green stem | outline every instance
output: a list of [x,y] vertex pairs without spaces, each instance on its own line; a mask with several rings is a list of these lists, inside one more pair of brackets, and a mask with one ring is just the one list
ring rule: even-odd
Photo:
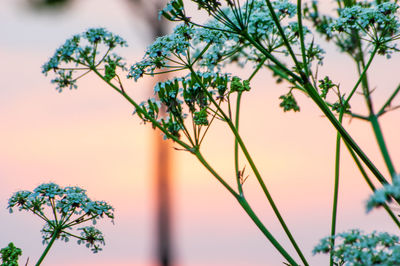
[[[235,170],[238,188],[239,193],[242,197],[243,195],[243,190],[242,185],[240,178],[238,152],[239,152],[237,139],[235,138],[234,154],[235,158]],[[235,127],[238,132],[239,132],[239,128],[240,110],[241,96],[242,98],[243,91],[238,92],[236,108],[235,123]],[[265,57],[264,57],[250,76],[247,80],[250,82],[259,70],[261,69],[267,58]]]
[[[285,258],[287,261],[293,265],[298,265],[294,260],[277,241],[257,217],[246,202],[246,204],[243,203],[243,200],[238,200],[241,198],[238,193],[231,188],[217,173],[206,161],[203,157],[198,149],[194,149],[189,146],[167,132],[162,128],[159,125],[153,118],[143,112],[141,113],[157,127],[179,144],[185,148],[193,153],[198,159],[214,176],[239,202],[251,218],[269,240]],[[119,89],[113,84],[105,79],[96,69],[93,69],[94,72],[109,85],[123,96],[134,106],[139,110],[141,110],[139,105],[132,99],[123,91]],[[224,117],[227,121],[231,122],[224,113],[223,112]],[[49,245],[54,242],[55,238],[53,238]],[[48,246],[45,251],[47,253],[50,247]],[[217,108],[221,110],[217,103]],[[44,258],[43,254],[41,260]],[[242,141],[240,145],[243,145]]]
[[[210,100],[221,114],[227,123],[238,142],[239,145],[255,176],[273,210],[281,225],[288,237],[299,256],[305,265],[308,265],[307,261],[301,251],[287,226],[278,209],[261,176],[241,137],[232,122],[229,118],[221,108],[215,101],[212,94],[204,87],[203,88]],[[198,83],[202,85],[201,81],[196,74],[193,69],[189,65],[189,69],[196,79],[197,79]]]
[[[360,72],[359,78],[354,86],[346,100],[345,105],[348,103],[356,91],[360,83],[365,84],[369,84],[365,81],[367,73],[367,72],[378,50],[378,47],[375,47],[375,48],[371,54],[369,59],[367,63],[364,67],[362,72]],[[365,86],[364,84],[363,86]]]
[[271,206],[281,225],[288,237],[293,246],[301,259],[305,265],[308,265],[308,263],[297,244],[285,222],[278,209],[274,201],[263,180],[246,147],[243,142],[238,133],[234,128],[233,130],[238,142],[243,152],[255,175],[257,180],[261,187]]
[[267,57],[264,57],[261,61],[257,66],[256,68],[253,72],[249,77],[247,80],[250,82],[257,73],[262,67],[267,59]]
[[56,227],[54,231],[53,235],[50,241],[47,245],[41,256],[37,262],[35,266],[39,266],[42,262],[50,249],[52,246],[54,242],[57,238],[61,230],[60,228]]
[[372,181],[369,177],[361,163],[357,156],[351,148],[346,142],[345,144],[354,161],[361,174],[368,185],[371,189],[373,191],[377,190],[376,189],[376,188]]
[[297,13],[299,29],[300,42],[301,46],[301,51],[303,62],[303,68],[307,77],[309,76],[308,63],[307,65],[306,54],[304,39],[304,35],[302,21],[302,5],[301,0],[297,0]]
[[383,157],[388,170],[392,178],[396,175],[396,172],[390,156],[386,145],[380,125],[378,119],[377,115],[371,115],[369,119],[371,123],[376,139],[382,155]]
[[213,168],[209,165],[200,152],[200,151],[196,150],[195,155],[198,159],[203,165],[222,185],[237,199],[239,203],[249,216],[257,226],[263,233],[271,243],[282,255],[291,265],[298,265],[294,260],[279,243],[268,230],[259,219],[249,205],[245,198],[240,195],[233,190]]
[[[235,166],[235,170],[237,182],[238,187],[239,195],[243,196],[242,184],[241,181],[240,174],[244,174],[239,172],[239,158],[238,150],[239,152],[238,146],[238,142],[236,137],[235,140],[234,152]],[[236,130],[239,132],[239,119],[240,107],[240,103],[242,94],[242,90],[238,92],[236,108],[235,123]]]
[[[361,164],[361,163],[357,157],[357,156],[348,144],[346,142],[346,146],[356,164],[362,175],[364,179],[370,188],[373,192],[377,189],[376,188],[369,177]],[[400,222],[397,217],[388,206],[389,205],[385,204],[383,206],[386,211],[393,221],[397,226],[400,230]]]
[[49,200],[51,204],[53,215],[54,215],[55,223],[58,223],[58,219],[56,211],[56,207],[54,202],[54,198],[50,198],[49,196]]
[[[338,199],[339,183],[340,159],[340,153],[341,137],[339,133],[337,133],[336,144],[335,168],[335,174],[334,189],[333,206],[332,211],[331,232],[331,237],[332,246],[334,246],[335,242],[333,236],[335,235],[336,231],[337,208]],[[344,106],[341,110],[339,117],[339,122],[342,123],[343,118]],[[330,255],[330,266],[333,266],[333,253],[331,250]]]
[[295,266],[299,265],[286,251],[273,236],[260,220],[251,208],[245,198],[241,197],[237,197],[238,202],[257,226],[267,238],[270,242],[282,255],[288,262],[291,266]]
[[389,182],[385,178],[371,161],[358,145],[349,134],[343,127],[339,122],[334,115],[309,82],[307,81],[305,84],[305,88],[309,95],[318,106],[328,119],[333,125],[340,134],[344,141],[350,145],[350,146],[355,152],[371,171],[381,184],[386,184]]
[[369,121],[369,118],[365,116],[359,114],[351,113],[345,113],[351,116],[353,118],[355,118],[366,121]]
[[175,136],[171,134],[160,125],[160,123],[150,116],[145,112],[143,112],[141,107],[127,94],[112,83],[104,78],[97,70],[93,65],[91,68],[95,73],[98,76],[116,91],[122,95],[126,100],[136,108],[137,112],[140,112],[144,117],[150,121],[151,121],[152,125],[156,127],[162,131],[169,138],[180,145],[188,151],[193,152],[193,151],[192,147],[185,143]]
[[399,92],[400,90],[400,85],[398,85],[398,87],[396,89],[385,103],[378,112],[377,115],[378,117],[385,113],[385,109],[388,107]]
[[63,226],[67,223],[70,217],[74,214],[76,207],[73,207],[69,214],[70,215],[64,216],[62,215],[60,219],[60,225]]
[[73,221],[69,222],[71,223],[65,224],[64,223],[63,228],[66,228],[74,226],[78,224],[79,224],[83,223],[87,221],[97,219],[95,218],[99,216],[97,213],[95,216],[91,216],[87,218],[83,219],[82,218],[86,215],[85,213],[84,215],[80,217],[81,219],[80,219],[78,218]]
[[237,192],[233,190],[229,184],[212,168],[204,158],[198,149],[194,151],[194,154],[201,163],[210,173],[214,175],[214,176],[233,196],[237,197],[239,196]]
[[[396,173],[395,169],[388,151],[378,119],[378,115],[375,114],[370,93],[369,85],[366,71],[368,69],[373,56],[377,51],[380,45],[376,45],[368,63],[365,65],[364,59],[364,55],[362,50],[361,41],[360,42],[358,32],[357,37],[360,54],[358,61],[359,65],[360,63],[365,70],[360,74],[360,80],[362,77],[362,82],[365,100],[369,111],[369,121],[370,121],[379,147],[387,168],[389,172],[392,179]],[[390,96],[389,101],[391,97]]]
[[266,58],[270,60],[278,67],[287,74],[293,78],[297,81],[301,82],[301,78],[297,75],[291,71],[280,61],[268,52],[260,43],[255,40],[246,32],[245,32],[241,35],[247,40],[255,47],[266,56]]
[[[341,135],[344,141],[350,145],[350,146],[367,166],[378,180],[383,184],[388,183],[384,176],[380,172],[376,167],[352,138],[339,122],[321,97],[304,74],[300,77],[295,74],[291,71],[286,68],[280,61],[276,62],[277,58],[273,58],[273,62],[295,80],[301,84],[303,84],[305,90],[311,98],[317,105],[336,129]],[[251,43],[262,53],[270,59],[271,59],[271,55],[268,52],[262,45],[258,43],[247,34],[242,35]]]
[[297,69],[300,73],[301,69],[300,65],[291,46],[286,36],[279,20],[275,12],[271,2],[270,0],[265,0],[265,1],[270,12],[270,13],[275,25],[276,26],[289,53]]
[[[363,93],[367,107],[371,115],[374,113],[373,109],[372,100],[370,96],[370,92],[368,78],[367,74],[364,70],[365,73],[361,74],[360,75],[360,79],[362,76],[362,85]],[[359,52],[358,56],[355,57],[358,67],[359,74],[360,73],[361,73],[360,68],[361,70],[361,66],[365,71],[366,68],[362,46],[361,40],[358,32],[354,32],[355,38],[358,46]],[[375,44],[374,51],[377,51],[379,47],[380,46],[376,45]]]

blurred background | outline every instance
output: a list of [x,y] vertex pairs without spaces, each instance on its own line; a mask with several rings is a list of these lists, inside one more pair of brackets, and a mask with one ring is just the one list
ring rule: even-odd
[[[21,265],[30,257],[30,266],[37,260],[44,248],[41,242],[41,221],[31,214],[20,212],[10,215],[6,209],[8,198],[17,190],[31,190],[41,183],[54,182],[62,186],[79,186],[87,190],[90,197],[96,200],[105,200],[115,207],[115,225],[105,221],[98,224],[105,236],[106,245],[103,251],[94,255],[86,248],[75,243],[56,242],[42,265],[161,265],[159,257],[169,255],[167,265],[195,266],[200,265],[229,265],[233,266],[258,265],[283,265],[281,256],[267,241],[237,203],[190,154],[174,150],[172,145],[166,150],[160,146],[159,134],[133,116],[131,106],[94,76],[80,80],[78,90],[67,90],[60,94],[45,76],[41,75],[41,66],[66,39],[91,27],[104,27],[126,39],[130,47],[121,50],[129,65],[141,59],[145,49],[159,33],[168,32],[174,25],[156,21],[157,11],[164,3],[153,1],[112,0],[72,0],[68,1],[20,0],[1,0],[0,8],[0,248],[4,247],[11,241],[23,250]],[[310,100],[302,95],[296,95],[301,109],[300,113],[284,113],[279,107],[279,96],[287,92],[285,85],[276,85],[269,72],[263,71],[254,80],[251,93],[244,95],[241,122],[241,133],[265,181],[295,238],[313,265],[325,265],[328,258],[320,255],[312,256],[311,251],[319,239],[329,234],[333,191],[334,153],[336,134],[332,127]],[[368,232],[373,230],[395,232],[395,228],[384,212],[378,210],[366,215],[364,205],[370,191],[344,148],[337,232],[358,227]],[[216,124],[205,139],[203,150],[208,160],[230,182],[234,183],[233,150],[233,138],[225,127]],[[381,57],[372,65],[371,82],[377,89],[374,94],[376,106],[380,106],[399,83],[398,70],[400,59],[396,56],[389,61]],[[350,59],[338,53],[331,44],[324,44],[327,54],[324,66],[319,70],[321,79],[327,74],[345,90],[356,81],[356,71]],[[263,222],[286,247],[290,246],[252,174],[245,183],[246,195]],[[346,120],[345,125],[382,171],[387,174],[369,125],[356,120]],[[383,115],[381,122],[393,161],[399,167],[400,156],[399,119],[398,111]],[[152,80],[145,79],[140,82],[126,81],[127,90],[138,99],[151,95]],[[363,113],[365,109],[362,97],[357,95],[352,107]],[[159,203],[168,203],[170,217],[161,216],[163,222],[160,230],[159,211],[167,206]],[[160,247],[160,232],[170,232],[162,237],[167,245]],[[160,186],[160,177],[170,183]],[[244,78],[248,76],[248,70],[240,70]],[[324,9],[329,12],[330,6],[325,4]]]

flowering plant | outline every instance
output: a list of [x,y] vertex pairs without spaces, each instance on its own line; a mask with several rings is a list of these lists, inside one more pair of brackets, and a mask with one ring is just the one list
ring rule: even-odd
[[0,253],[1,265],[8,266],[18,266],[18,257],[22,255],[22,252],[20,248],[15,247],[15,246],[12,242],[8,244],[8,246],[0,250]]
[[[68,242],[70,238],[76,238],[78,244],[84,244],[95,253],[102,250],[101,245],[105,244],[102,232],[93,226],[87,226],[76,228],[77,226],[90,221],[95,225],[99,219],[107,217],[113,221],[114,217],[114,209],[104,201],[93,201],[86,195],[86,191],[78,187],[67,187],[63,188],[53,183],[48,183],[37,186],[33,191],[17,191],[8,201],[8,208],[11,214],[16,207],[20,211],[26,211],[31,212],[46,222],[41,231],[43,239],[43,244],[47,244],[46,248],[36,264],[40,265],[56,239],[60,239],[63,241]],[[78,234],[72,230],[74,229],[81,234]]]
[[[323,241],[323,248],[317,248],[315,252],[330,252],[330,264],[356,263],[348,257],[339,254],[335,245],[335,239],[356,235],[360,242],[370,238],[380,238],[380,235],[361,237],[359,231],[353,231],[347,235],[335,235],[341,149],[341,142],[345,144],[356,165],[373,192],[377,189],[367,171],[386,189],[386,193],[377,191],[368,204],[369,210],[377,201],[383,207],[396,225],[400,228],[400,221],[387,204],[388,199],[399,204],[400,196],[387,188],[390,184],[398,188],[399,182],[395,181],[396,172],[379,123],[379,117],[393,109],[392,103],[400,90],[399,85],[377,112],[373,107],[368,75],[371,64],[377,56],[384,55],[388,58],[397,51],[396,42],[400,36],[400,26],[397,1],[369,1],[337,0],[336,17],[320,14],[318,1],[304,3],[300,0],[295,4],[287,0],[225,0],[192,0],[210,19],[205,23],[195,22],[187,12],[183,0],[171,0],[159,15],[179,24],[170,35],[159,37],[146,51],[142,60],[127,68],[121,57],[111,53],[116,46],[127,46],[124,40],[102,28],[89,30],[68,40],[43,67],[43,73],[56,75],[52,81],[60,92],[64,88],[77,88],[76,81],[91,71],[128,101],[134,107],[134,113],[144,122],[161,131],[167,139],[174,141],[181,149],[194,155],[199,161],[234,197],[266,237],[290,265],[309,264],[283,218],[251,156],[239,131],[240,107],[243,95],[251,92],[251,81],[261,68],[268,68],[279,82],[285,82],[289,90],[280,97],[283,111],[301,111],[295,97],[297,93],[304,93],[319,108],[337,132],[331,231],[331,236]],[[201,147],[209,128],[218,121],[224,123],[234,135],[234,165],[236,185],[232,187],[210,164],[203,156]],[[298,256],[297,260],[283,247],[254,212],[246,198],[243,186],[246,179],[242,167],[245,163],[249,166]],[[323,63],[324,50],[318,45],[314,34],[319,34],[334,43],[354,60],[358,75],[353,87],[345,89],[329,77],[318,77],[318,68]],[[390,176],[384,176],[342,124],[345,117],[363,120],[371,125]],[[140,103],[131,97],[124,87],[121,74],[136,81],[146,75],[151,76],[179,71],[184,74],[157,84],[154,89],[155,97]],[[360,92],[364,97],[368,107],[368,115],[359,114],[350,104],[356,92]],[[227,64],[235,64],[253,70],[249,77],[241,77],[223,72]],[[391,247],[398,244],[398,238],[393,239],[377,249],[390,249],[384,254],[395,254]],[[244,154],[244,159],[240,160],[239,153]],[[381,241],[375,241],[375,245],[381,245]],[[378,193],[385,194],[384,200]],[[362,253],[365,249],[356,249]]]

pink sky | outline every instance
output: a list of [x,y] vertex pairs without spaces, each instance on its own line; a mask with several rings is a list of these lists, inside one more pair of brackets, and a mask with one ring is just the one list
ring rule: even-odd
[[[78,90],[57,93],[49,80],[42,75],[40,67],[66,38],[93,26],[104,26],[127,39],[130,47],[123,52],[130,63],[140,59],[149,40],[146,36],[145,24],[134,18],[123,1],[90,0],[80,1],[64,14],[34,14],[23,8],[22,1],[2,0],[0,4],[0,70],[2,80],[0,100],[0,248],[5,247],[10,240],[23,249],[21,264],[29,257],[32,265],[44,248],[40,238],[41,221],[31,215],[17,212],[11,216],[5,208],[9,197],[17,190],[30,190],[42,183],[52,181],[62,186],[77,185],[86,189],[92,198],[109,202],[116,210],[116,222],[114,226],[106,220],[100,224],[106,239],[106,246],[100,254],[92,255],[89,250],[74,243],[56,243],[42,265],[153,265],[153,211],[151,170],[152,130],[131,115],[133,108],[101,82],[90,77],[80,82]],[[311,255],[311,250],[321,237],[328,235],[330,230],[335,138],[335,131],[308,98],[298,95],[301,113],[284,113],[279,107],[279,96],[286,92],[286,88],[275,84],[266,71],[255,78],[251,93],[244,96],[241,132],[270,191],[300,246],[313,265],[323,265],[327,257]],[[180,266],[210,265],[281,265],[283,259],[266,240],[236,202],[193,157],[183,152],[174,152],[176,176],[174,182],[174,225],[176,257]],[[364,208],[365,201],[370,193],[344,148],[343,165],[338,223],[338,231],[354,228],[395,232],[395,228],[383,212],[375,211],[366,216]],[[217,124],[207,137],[203,149],[205,156],[224,177],[233,176],[233,138],[227,129]],[[380,85],[375,95],[377,108],[398,83],[398,71],[399,57],[389,60],[379,59],[372,66],[373,86]],[[246,195],[265,224],[285,246],[289,245],[257,183],[251,174],[245,185]],[[333,55],[328,56],[320,75],[332,73],[331,78],[346,88],[354,83],[355,71],[349,59],[338,55],[333,47],[327,46]],[[345,124],[383,173],[387,174],[368,124],[354,120]],[[400,161],[399,117],[397,111],[383,117],[382,123],[389,149],[395,164]],[[144,83],[127,85],[132,93],[141,97],[149,91]],[[361,95],[357,96],[354,108],[364,111]]]

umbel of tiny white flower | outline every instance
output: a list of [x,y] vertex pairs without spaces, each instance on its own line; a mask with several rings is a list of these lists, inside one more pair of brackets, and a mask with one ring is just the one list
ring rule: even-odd
[[372,40],[376,40],[381,37],[385,38],[390,37],[398,33],[400,24],[396,13],[399,7],[397,3],[386,2],[385,3],[375,4],[375,3],[370,6],[355,5],[351,7],[344,8],[340,13],[340,17],[333,22],[330,26],[332,31],[348,31],[353,29],[361,31],[364,36],[369,36]]
[[125,64],[121,57],[112,52],[117,46],[122,47],[127,46],[126,41],[119,36],[112,33],[103,28],[92,28],[67,40],[43,66],[42,71],[46,76],[53,71],[55,78],[51,81],[57,85],[56,89],[60,92],[65,88],[77,88],[76,81],[81,77],[87,74],[95,68],[104,68],[104,78],[108,81],[116,77],[116,68],[125,69]]
[[313,12],[307,9],[307,13],[309,17],[314,23],[318,31],[323,34],[329,39],[334,39],[338,45],[342,50],[351,54],[356,48],[356,44],[352,38],[352,32],[358,32],[363,42],[370,43],[374,45],[368,45],[370,49],[374,49],[375,45],[379,47],[378,54],[385,55],[389,58],[391,53],[398,50],[394,41],[399,39],[400,35],[400,23],[398,15],[399,3],[390,1],[376,1],[366,2],[358,1],[352,6],[343,8],[338,10],[339,18],[334,18],[319,14],[316,3],[313,6]]
[[373,208],[377,208],[382,206],[387,203],[389,203],[393,200],[395,200],[400,201],[400,174],[397,175],[392,178],[392,184],[385,184],[381,189],[377,189],[370,197],[367,202],[366,205],[367,212],[370,212]]
[[[211,117],[217,115],[211,108],[211,98],[221,104],[228,98],[231,93],[241,92],[250,90],[250,83],[246,80],[242,80],[238,77],[232,77],[228,74],[205,72],[195,72],[183,77],[173,79],[158,83],[154,88],[154,92],[159,100],[152,98],[140,104],[141,112],[134,112],[145,122],[151,122],[142,114],[144,113],[160,123],[161,127],[166,131],[175,137],[180,138],[182,132],[190,140],[190,133],[185,127],[185,119],[190,116],[193,121],[193,126],[197,128],[210,125]],[[166,116],[161,117],[160,108],[163,104],[166,108]]]
[[114,210],[110,205],[103,201],[92,201],[86,194],[86,190],[78,187],[67,187],[63,188],[56,184],[52,183],[47,183],[38,186],[32,191],[18,191],[9,199],[7,207],[11,214],[16,207],[20,211],[24,210],[33,213],[46,222],[42,230],[43,244],[48,243],[50,239],[55,238],[68,242],[71,237],[78,239],[78,244],[85,243],[95,253],[101,250],[100,245],[104,245],[104,239],[101,232],[92,226],[77,229],[83,231],[80,236],[71,231],[79,225],[91,221],[94,225],[98,219],[107,217],[113,221],[114,217]]
[[[245,20],[245,25],[240,29],[230,23],[222,21],[215,15],[213,19],[207,22],[204,27],[194,27],[195,32],[191,37],[191,47],[193,47],[195,57],[199,66],[211,71],[219,70],[228,63],[237,62],[242,68],[249,62],[258,64],[260,59],[264,57],[253,45],[242,36],[245,32],[267,49],[269,53],[279,56],[288,54],[284,47],[284,42],[274,22],[270,12],[263,0],[253,0],[250,5],[244,4],[240,9],[242,13],[238,17],[237,10],[230,8],[220,8],[220,12],[231,22],[235,22],[239,23],[240,18]],[[272,3],[276,15],[281,23],[282,28],[286,35],[288,42],[294,47],[299,47],[299,27],[294,17],[296,14],[296,5],[287,0],[279,0]],[[186,24],[190,24],[185,16],[179,14],[184,14],[184,6],[177,0],[169,2],[164,10],[160,12],[164,17],[172,21],[182,21]],[[307,44],[307,62],[310,63],[315,60],[321,63],[323,50],[312,42]],[[215,4],[207,1],[196,1],[200,8],[208,10],[213,14]],[[303,34],[305,35],[310,32],[306,27],[303,27]],[[203,50],[206,45],[207,49]]]
[[169,70],[174,69],[183,69],[185,64],[184,58],[188,56],[187,52],[190,46],[190,41],[194,33],[193,27],[184,24],[176,26],[172,34],[158,37],[153,44],[148,47],[142,60],[131,66],[128,76],[128,78],[132,78],[136,81],[145,74],[152,75],[156,74],[157,70],[165,69]]
[[[358,266],[381,265],[398,265],[400,258],[400,240],[398,236],[391,235],[387,233],[380,233],[374,232],[370,234],[363,234],[360,230],[354,229],[346,232],[338,234],[333,237],[327,237],[321,240],[319,244],[314,248],[313,253],[314,255],[318,253],[332,254],[335,265],[351,265]],[[335,246],[332,246],[333,238],[335,241]]]
[[[216,72],[221,70],[226,64],[235,63],[242,67],[247,66],[250,62],[255,68],[261,65],[274,66],[248,39],[249,36],[264,47],[272,55],[278,58],[289,55],[280,31],[276,25],[270,11],[263,0],[253,0],[249,5],[245,4],[239,9],[232,8],[230,4],[225,8],[220,7],[217,1],[194,1],[199,4],[199,8],[207,10],[213,18],[204,25],[204,27],[191,24],[185,13],[183,2],[178,0],[172,0],[160,14],[172,21],[183,21],[185,27],[192,26],[194,32],[190,37],[190,42],[186,49],[192,50],[193,60],[202,71]],[[273,9],[280,23],[286,39],[293,49],[297,49],[300,54],[300,28],[295,17],[297,10],[296,5],[287,0],[272,1]],[[146,57],[131,68],[131,77],[138,78],[145,74],[153,75],[158,68],[171,68],[177,66],[167,66],[168,62],[161,52],[161,59],[151,61]],[[322,64],[324,51],[312,40],[307,40],[305,44],[305,55],[303,64],[309,69],[313,63]],[[288,93],[281,96],[282,102],[280,106],[286,111],[299,111],[292,89]],[[311,32],[303,25],[302,36],[307,36]],[[278,75],[278,80],[287,79],[287,75]],[[300,69],[293,68],[295,72]],[[221,20],[221,16],[227,18]],[[238,28],[241,23],[244,24]]]

